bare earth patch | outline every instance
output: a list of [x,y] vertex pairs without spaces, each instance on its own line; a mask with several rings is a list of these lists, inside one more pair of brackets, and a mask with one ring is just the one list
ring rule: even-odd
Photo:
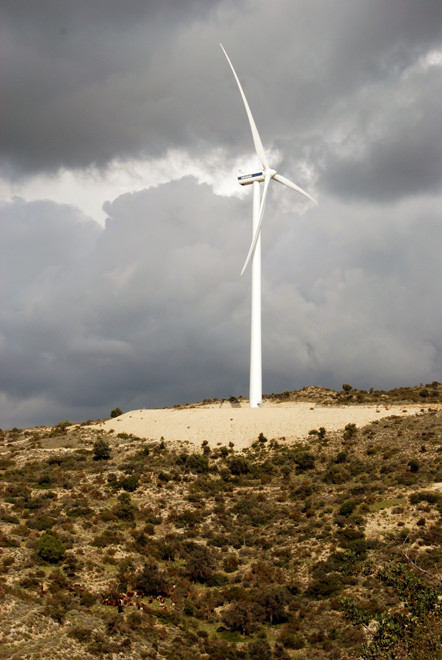
[[157,439],[163,438],[167,441],[182,441],[191,443],[199,447],[203,440],[207,440],[211,447],[233,441],[236,449],[248,447],[262,432],[266,437],[290,440],[298,440],[304,438],[310,430],[323,427],[328,431],[337,431],[343,429],[348,423],[353,423],[360,427],[378,419],[393,415],[401,416],[418,414],[422,409],[422,405],[408,406],[342,406],[338,407],[318,406],[311,403],[283,404],[267,403],[265,407],[258,409],[253,409],[237,404],[233,407],[227,403],[205,407],[187,407],[168,409],[135,410],[98,424],[95,428],[121,433],[128,433],[142,438]]

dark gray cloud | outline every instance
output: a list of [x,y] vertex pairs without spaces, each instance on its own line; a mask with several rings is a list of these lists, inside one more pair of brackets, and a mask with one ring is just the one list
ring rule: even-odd
[[[6,3],[0,10],[2,57],[1,82],[3,100],[0,121],[8,129],[2,132],[0,148],[5,168],[10,165],[13,173],[65,167],[80,167],[96,164],[102,166],[115,157],[126,157],[144,152],[150,155],[166,150],[170,143],[170,132],[183,141],[183,134],[173,129],[174,124],[180,123],[177,105],[182,101],[176,93],[177,81],[190,73],[182,66],[186,53],[178,54],[172,45],[180,31],[197,18],[204,19],[218,4],[217,0],[184,0],[180,2],[149,2],[135,0],[128,2],[94,0],[90,2],[62,3],[44,0],[38,6],[33,2]],[[172,77],[162,80],[162,70],[170,68],[173,59],[176,66]]]
[[[238,200],[215,197],[208,186],[199,186],[192,180],[184,179],[174,184],[120,198],[106,207],[109,216],[105,229],[87,220],[72,209],[47,202],[27,204],[19,199],[1,208],[1,227],[6,260],[3,264],[2,346],[1,391],[8,396],[7,409],[2,411],[9,421],[18,411],[11,403],[39,397],[53,402],[68,415],[70,409],[87,417],[107,414],[109,403],[121,401],[120,405],[159,405],[194,396],[234,387],[237,378],[245,387],[247,352],[239,360],[238,349],[246,340],[247,309],[241,313],[248,286],[238,278],[241,253],[240,237],[245,247],[247,230],[237,230],[242,204]],[[47,406],[41,406],[40,417],[25,418],[24,422],[47,421]]]
[[1,6],[2,92],[0,153],[3,172],[11,176],[94,165],[104,167],[114,159],[163,156],[170,148],[185,148],[194,156],[202,156],[214,147],[227,148],[231,155],[252,146],[235,84],[217,43],[223,39],[242,79],[265,143],[293,148],[297,167],[306,158],[320,186],[338,195],[352,194],[372,199],[394,199],[414,191],[432,190],[440,184],[440,149],[432,138],[441,128],[440,66],[431,71],[417,65],[419,59],[442,44],[442,6],[439,0],[379,0],[372,2],[282,0],[272,3],[187,0],[183,2],[93,2],[59,3],[47,0],[37,4],[25,1]]
[[342,197],[366,198],[375,200],[391,200],[412,195],[418,191],[436,192],[440,190],[442,181],[442,145],[435,137],[442,132],[442,88],[440,67],[416,65],[401,75],[398,80],[373,86],[362,94],[360,100],[361,112],[347,118],[347,127],[343,130],[341,139],[326,148],[321,181],[327,190]]

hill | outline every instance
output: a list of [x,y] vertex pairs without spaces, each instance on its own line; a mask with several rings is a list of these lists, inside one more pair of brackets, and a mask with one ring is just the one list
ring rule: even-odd
[[[61,423],[54,427],[1,432],[0,465],[2,472],[0,519],[0,555],[2,607],[0,658],[239,658],[437,658],[440,648],[440,594],[442,485],[441,455],[442,414],[435,394],[421,396],[419,388],[400,399],[400,405],[433,397],[434,405],[412,416],[389,416],[359,428],[352,422],[340,430],[313,428],[301,439],[289,442],[259,434],[251,445],[238,451],[229,442],[211,447],[206,439],[199,447],[101,430],[97,425]],[[307,395],[330,398],[330,407],[353,392],[317,391]],[[306,394],[288,393],[291,401]]]

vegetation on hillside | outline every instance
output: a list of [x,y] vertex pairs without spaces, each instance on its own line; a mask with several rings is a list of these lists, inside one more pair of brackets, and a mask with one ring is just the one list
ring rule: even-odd
[[[357,405],[361,404],[372,405],[397,405],[422,404],[429,405],[442,403],[442,384],[436,381],[430,383],[412,387],[403,387],[390,390],[376,390],[372,388],[366,390],[354,388],[349,384],[343,384],[342,389],[338,391],[323,387],[313,386],[304,387],[300,390],[295,390],[269,394],[263,396],[263,401],[282,402],[287,403],[310,402],[322,405]],[[243,397],[231,396],[229,401],[233,404],[246,401]],[[193,404],[193,406],[198,405],[212,404],[218,402],[217,398],[212,399],[206,399],[200,404]]]
[[437,658],[441,645],[440,597],[442,484],[442,411],[429,410],[412,417],[389,417],[361,429],[349,424],[341,433],[313,428],[305,440],[294,445],[260,435],[250,449],[238,452],[231,446],[193,448],[102,432],[78,425],[1,432],[0,463],[2,474],[0,517],[0,556],[2,611],[0,654],[2,658],[141,658],[226,659],[414,658],[423,660]]

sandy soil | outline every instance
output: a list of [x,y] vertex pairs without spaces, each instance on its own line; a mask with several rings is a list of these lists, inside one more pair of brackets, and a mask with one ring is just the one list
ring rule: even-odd
[[417,414],[423,406],[388,406],[383,407],[367,406],[324,407],[310,403],[284,404],[268,404],[260,409],[253,409],[237,404],[222,403],[217,406],[190,407],[167,409],[136,410],[124,414],[114,419],[99,423],[96,427],[109,431],[129,433],[139,437],[153,440],[178,441],[187,442],[199,448],[203,440],[207,440],[210,446],[223,445],[233,442],[237,450],[246,447],[256,440],[261,432],[269,439],[284,438],[288,441],[300,440],[306,437],[310,430],[322,427],[329,431],[343,429],[347,423],[355,423],[359,428],[377,419],[392,415],[408,415]]

